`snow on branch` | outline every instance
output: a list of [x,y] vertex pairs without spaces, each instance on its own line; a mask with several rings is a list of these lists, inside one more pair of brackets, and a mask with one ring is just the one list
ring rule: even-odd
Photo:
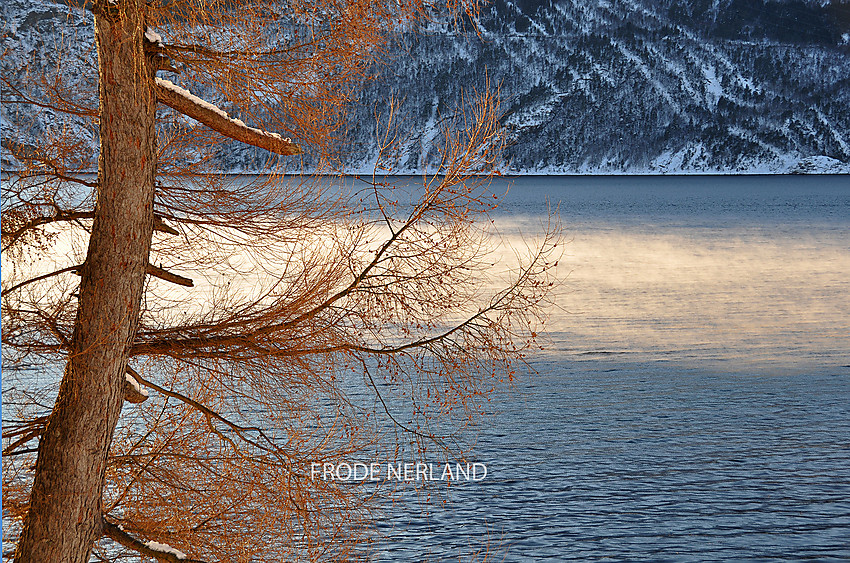
[[146,27],[144,38],[147,41],[159,47],[163,47],[162,37],[157,33],[149,27]]
[[125,547],[137,552],[142,555],[153,558],[160,562],[171,563],[205,563],[202,561],[188,558],[184,553],[166,544],[153,541],[143,542],[129,534],[119,525],[114,524],[103,518],[103,535],[113,540]]
[[183,114],[200,122],[227,137],[283,155],[293,155],[301,153],[301,148],[289,139],[277,134],[250,127],[240,120],[231,118],[228,114],[219,108],[195,96],[185,89],[178,86],[167,80],[156,77],[156,92],[158,100],[162,103]]
[[149,541],[144,544],[150,549],[162,553],[174,555],[177,559],[182,560],[186,560],[186,555],[179,550],[170,546],[170,545],[154,541]]
[[138,381],[129,373],[125,373],[124,400],[136,404],[143,402],[149,398],[149,395],[146,389],[142,389]]

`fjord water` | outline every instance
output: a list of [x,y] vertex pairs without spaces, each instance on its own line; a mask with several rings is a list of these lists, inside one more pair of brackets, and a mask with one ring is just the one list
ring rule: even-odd
[[427,504],[422,493],[386,509],[372,560],[386,561],[484,560],[484,553],[493,561],[782,561],[850,559],[850,177],[722,177],[549,177],[516,179],[494,219],[505,240],[539,232],[547,220],[547,206],[558,206],[568,241],[557,271],[562,284],[550,315],[544,351],[530,359],[535,372],[492,400],[490,415],[479,425],[472,459],[488,464],[487,479],[438,489]]

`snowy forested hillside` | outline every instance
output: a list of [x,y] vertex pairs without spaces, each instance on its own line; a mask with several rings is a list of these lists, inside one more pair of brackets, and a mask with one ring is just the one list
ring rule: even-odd
[[[850,171],[850,2],[821,0],[517,0],[495,0],[486,6],[476,27],[469,25],[465,34],[434,23],[420,35],[404,35],[377,80],[366,83],[352,112],[342,155],[350,170],[369,168],[376,158],[374,114],[393,96],[403,101],[398,114],[405,118],[404,130],[409,134],[396,171],[416,171],[434,161],[435,126],[456,106],[464,89],[483,88],[486,79],[501,86],[510,169],[523,173],[761,171]],[[5,56],[32,61],[33,70],[51,61],[51,29],[65,29],[65,39],[74,34],[80,60],[92,57],[91,33],[82,16],[68,25],[66,10],[51,4],[13,0],[3,5]],[[221,155],[222,166],[230,170],[250,169],[251,149],[243,148]],[[3,104],[4,143],[8,134],[7,122],[23,123],[22,106]],[[51,126],[51,114],[43,112],[30,127],[33,134]],[[92,89],[91,78],[75,76],[72,59],[64,63],[69,77]],[[79,132],[93,142],[96,132]]]

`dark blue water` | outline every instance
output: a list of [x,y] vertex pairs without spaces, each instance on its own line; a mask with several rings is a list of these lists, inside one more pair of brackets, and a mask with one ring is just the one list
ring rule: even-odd
[[562,177],[554,176],[524,177],[511,180],[498,180],[492,184],[492,191],[502,194],[496,214],[537,216],[546,211],[547,204],[551,207],[558,206],[562,217],[568,225],[589,221],[627,226],[705,227],[714,229],[741,226],[793,226],[834,223],[847,228],[850,205],[850,176],[790,176],[590,176]]
[[641,178],[522,179],[513,186],[501,218],[532,228],[545,213],[545,200],[561,201],[561,215],[575,246],[569,255],[563,302],[571,306],[556,312],[546,351],[532,360],[534,372],[494,399],[491,414],[480,423],[472,458],[488,465],[486,480],[410,494],[383,513],[374,561],[492,560],[497,561],[850,561],[850,203],[850,178]]

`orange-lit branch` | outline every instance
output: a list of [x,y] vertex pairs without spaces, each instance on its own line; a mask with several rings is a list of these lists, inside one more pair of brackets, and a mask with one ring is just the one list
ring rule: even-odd
[[161,268],[155,266],[149,263],[146,268],[146,272],[147,274],[181,286],[189,287],[193,287],[193,281],[189,278],[184,277],[167,271]]
[[104,519],[103,522],[103,532],[105,536],[115,541],[125,547],[137,552],[142,555],[156,559],[157,561],[169,563],[204,563],[203,561],[184,557],[180,557],[175,553],[152,547],[150,543],[144,543],[123,530],[123,528]]
[[198,121],[225,136],[241,142],[262,148],[281,155],[295,155],[301,153],[301,148],[289,139],[275,133],[271,133],[247,126],[242,122],[228,116],[225,112],[193,95],[186,90],[164,79],[156,78],[156,94],[158,101],[185,115]]

